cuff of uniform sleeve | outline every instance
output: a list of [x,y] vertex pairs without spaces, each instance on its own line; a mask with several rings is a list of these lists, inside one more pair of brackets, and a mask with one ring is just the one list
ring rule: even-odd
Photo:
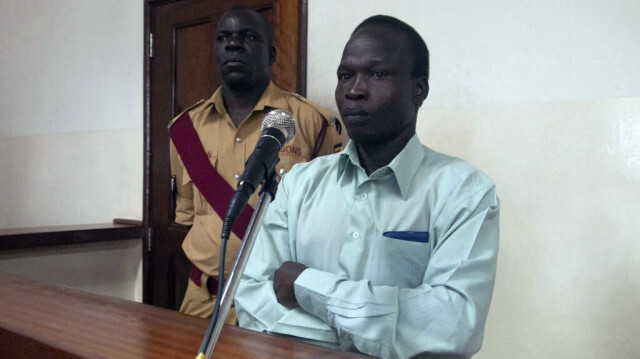
[[311,268],[307,268],[300,274],[294,283],[295,296],[298,303],[303,310],[316,316],[329,324],[328,312],[326,303],[328,294],[333,290],[337,284],[342,278],[334,274],[325,272]]

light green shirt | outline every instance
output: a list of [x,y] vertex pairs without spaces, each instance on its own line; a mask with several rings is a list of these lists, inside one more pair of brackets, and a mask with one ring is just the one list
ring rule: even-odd
[[[268,210],[235,298],[240,325],[254,330],[284,334],[329,343],[337,347],[386,358],[408,358],[423,354],[448,354],[457,357],[469,357],[480,349],[495,278],[499,231],[499,203],[493,182],[485,175],[464,161],[438,153],[422,145],[415,134],[399,155],[388,165],[367,176],[360,164],[355,146],[351,141],[342,153],[321,157],[309,163],[296,165],[283,179],[275,199]],[[273,289],[273,273],[285,261],[300,262],[309,267],[295,281],[295,296],[301,307],[290,309],[278,304]]]

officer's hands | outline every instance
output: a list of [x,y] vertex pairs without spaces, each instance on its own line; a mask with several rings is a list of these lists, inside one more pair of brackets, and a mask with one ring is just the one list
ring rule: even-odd
[[308,267],[300,263],[288,261],[282,264],[281,267],[274,272],[274,290],[279,303],[287,307],[298,307],[299,305],[295,296],[294,283],[298,276]]

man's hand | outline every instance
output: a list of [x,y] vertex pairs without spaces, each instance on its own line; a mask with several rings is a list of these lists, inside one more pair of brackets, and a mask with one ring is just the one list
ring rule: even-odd
[[300,263],[289,261],[282,263],[281,267],[274,272],[274,290],[279,303],[287,307],[298,307],[299,305],[295,296],[294,287],[294,283],[298,276],[308,267]]

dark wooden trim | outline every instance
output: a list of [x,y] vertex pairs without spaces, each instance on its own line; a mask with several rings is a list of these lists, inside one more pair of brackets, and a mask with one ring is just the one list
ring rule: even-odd
[[143,161],[143,249],[142,257],[143,263],[143,278],[142,282],[143,290],[143,302],[148,303],[148,298],[152,288],[151,279],[151,273],[149,273],[150,263],[150,242],[149,238],[150,230],[150,221],[149,217],[151,208],[150,199],[152,147],[151,124],[151,63],[149,37],[152,28],[151,17],[151,5],[159,3],[161,1],[148,0],[144,2],[144,54],[143,67],[144,85],[143,126],[144,138],[143,142],[144,146]]
[[105,223],[101,224],[76,225],[64,226],[34,227],[19,228],[0,229],[0,250],[7,250],[24,249],[40,247],[47,247],[60,245],[122,240],[142,238],[143,230],[141,223],[137,224],[126,224]]
[[307,57],[308,23],[308,0],[299,0],[299,34],[298,45],[300,49],[298,53],[298,87],[297,91],[301,96],[306,96],[307,86]]

